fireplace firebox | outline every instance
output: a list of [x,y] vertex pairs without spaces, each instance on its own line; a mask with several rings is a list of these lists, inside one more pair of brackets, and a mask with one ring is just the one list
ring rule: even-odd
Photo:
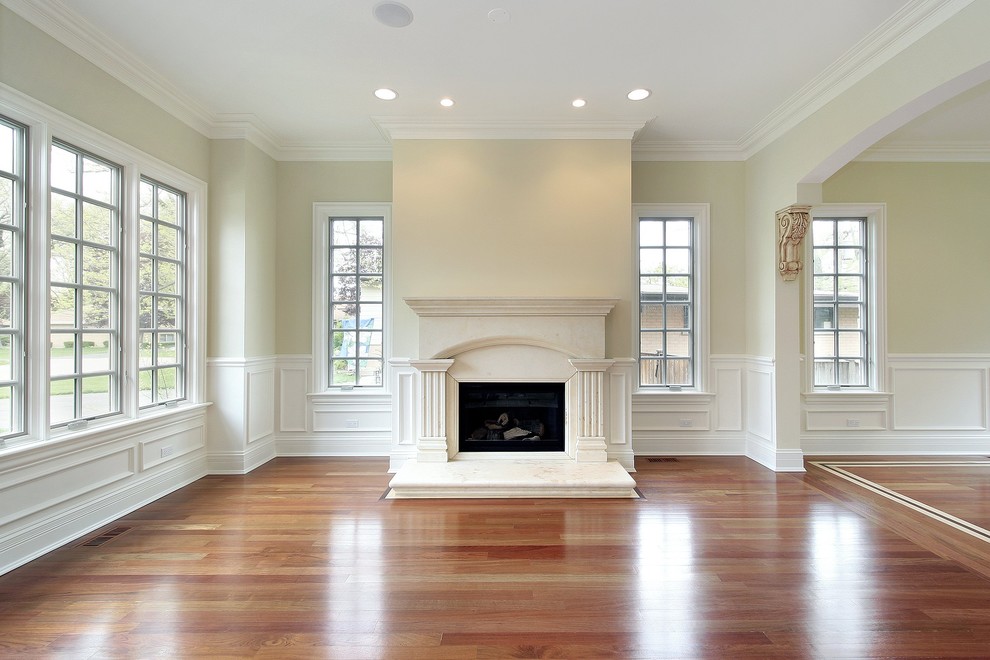
[[497,383],[459,382],[459,452],[563,452],[565,448],[565,385],[558,382],[543,383],[517,382]]

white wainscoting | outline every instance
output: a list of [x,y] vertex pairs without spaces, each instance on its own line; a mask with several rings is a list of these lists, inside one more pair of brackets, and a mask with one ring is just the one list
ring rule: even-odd
[[990,428],[988,424],[990,381],[990,354],[912,355],[899,354],[887,356],[887,393],[841,393],[825,392],[805,395],[802,447],[807,455],[856,455],[969,454],[990,452]]
[[277,407],[276,449],[279,456],[387,456],[390,452],[392,421],[392,395],[382,390],[359,390],[312,393],[312,358],[308,355],[283,355],[278,358],[276,367]]
[[207,473],[205,443],[206,405],[192,405],[150,417],[113,424],[61,439],[0,450],[0,575],[64,544],[89,533],[136,509],[202,477]]
[[275,373],[276,358],[272,357],[254,358],[211,358],[207,360],[208,395],[213,404],[209,412],[208,456],[209,471],[213,474],[245,474],[275,457]]
[[635,455],[743,455],[746,451],[746,438],[744,430],[744,390],[748,360],[744,356],[718,355],[710,358],[707,392],[651,392],[642,389],[632,395],[632,435]]

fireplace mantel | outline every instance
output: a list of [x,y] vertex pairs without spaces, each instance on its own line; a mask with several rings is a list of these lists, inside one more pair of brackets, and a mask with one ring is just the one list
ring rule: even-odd
[[[419,318],[419,354],[406,359],[415,387],[408,400],[417,407],[416,415],[406,415],[398,436],[415,440],[415,452],[393,478],[391,497],[454,496],[507,496],[494,486],[503,482],[497,471],[506,469],[514,488],[531,481],[517,496],[554,496],[577,497],[601,496],[608,491],[619,497],[633,496],[634,481],[625,472],[632,467],[631,437],[631,384],[634,360],[606,358],[606,318],[620,300],[594,297],[408,297],[403,300]],[[524,457],[510,453],[484,458],[485,470],[463,465],[480,459],[458,450],[458,382],[539,383],[564,383],[565,392],[565,451],[532,452]],[[587,474],[598,474],[602,482],[587,481]],[[436,484],[423,486],[426,476]]]
[[405,297],[404,301],[419,317],[442,316],[449,317],[482,316],[606,316],[614,307],[618,300],[609,298],[559,297],[500,297],[496,298],[456,297],[431,298],[425,297]]

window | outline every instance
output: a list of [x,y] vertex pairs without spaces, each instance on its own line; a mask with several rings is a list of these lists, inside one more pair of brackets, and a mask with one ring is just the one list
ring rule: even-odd
[[205,387],[205,255],[203,247],[206,184],[26,97],[8,98],[0,93],[0,389],[0,448],[72,436],[83,429],[161,414],[157,406],[201,402]]
[[25,144],[26,130],[24,126],[0,118],[0,438],[21,432],[23,425],[24,403],[24,321],[25,317],[24,278],[25,177],[26,161]]
[[685,388],[699,389],[701,385],[701,356],[707,352],[707,335],[702,326],[705,308],[706,291],[699,279],[700,265],[705,262],[707,246],[707,205],[665,206],[636,207],[637,273],[639,308],[638,338],[641,387],[666,388],[676,391]]
[[811,302],[811,381],[814,388],[835,390],[878,389],[882,370],[878,369],[878,346],[882,341],[878,280],[882,270],[878,266],[882,243],[881,209],[863,209],[826,207],[813,211],[811,225],[812,268],[808,298]]
[[120,253],[119,249],[121,196],[120,189],[121,167],[63,143],[53,143],[50,152],[50,267],[49,364],[50,384],[49,413],[52,427],[121,411],[119,346],[120,338]]
[[318,204],[315,208],[316,247],[321,251],[314,256],[314,264],[320,264],[315,285],[314,318],[319,319],[318,326],[314,331],[314,355],[318,362],[318,389],[380,388],[385,384],[387,286],[386,267],[389,209],[386,205]]
[[143,407],[177,400],[184,396],[185,338],[185,195],[181,192],[142,176],[139,188],[139,306],[139,405]]

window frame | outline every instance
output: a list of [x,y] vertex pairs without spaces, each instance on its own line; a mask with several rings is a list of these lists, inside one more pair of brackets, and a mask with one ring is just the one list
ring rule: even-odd
[[12,194],[11,222],[1,229],[10,232],[12,240],[11,253],[11,275],[0,277],[0,281],[9,283],[11,289],[10,312],[10,327],[3,329],[0,334],[10,337],[10,378],[1,385],[10,388],[10,429],[6,432],[0,432],[0,441],[21,435],[25,429],[27,409],[27,298],[26,251],[28,229],[27,196],[30,182],[28,148],[30,133],[29,127],[11,118],[0,116],[0,122],[11,129],[14,137],[11,172],[0,173],[0,177],[10,181]]
[[[0,88],[0,116],[27,127],[27,168],[25,270],[26,283],[25,342],[27,353],[25,372],[25,415],[21,434],[0,438],[0,451],[56,441],[68,441],[138,421],[172,414],[165,407],[179,414],[206,406],[206,223],[207,184],[200,179],[15,90]],[[120,278],[121,334],[120,339],[121,405],[118,413],[71,425],[50,426],[49,400],[49,241],[49,159],[53,141],[61,142],[121,167],[121,219],[124,229],[117,246],[121,254]],[[187,213],[187,357],[186,398],[182,401],[139,409],[137,380],[138,362],[137,317],[138,181],[143,175],[186,193]]]
[[688,218],[692,220],[692,291],[694,295],[691,310],[693,328],[691,366],[692,382],[691,386],[683,385],[642,384],[642,355],[636,355],[639,374],[636,383],[636,391],[640,393],[653,393],[660,394],[686,392],[703,393],[708,385],[708,366],[710,358],[710,330],[709,326],[710,276],[709,237],[710,205],[706,203],[643,203],[633,205],[633,227],[632,232],[633,254],[633,290],[636,294],[633,334],[633,343],[637,354],[641,353],[641,340],[642,322],[641,311],[640,250],[641,246],[640,229],[642,221],[653,218],[672,219]]
[[[815,206],[811,209],[809,226],[804,248],[805,267],[804,288],[804,313],[805,371],[806,391],[817,393],[871,394],[883,392],[885,388],[886,356],[886,271],[885,242],[886,208],[884,204],[826,204]],[[864,272],[866,278],[865,321],[867,382],[862,385],[815,385],[815,361],[814,348],[815,326],[814,257],[814,220],[819,219],[839,219],[865,219],[866,264]]]
[[[138,248],[137,257],[139,261],[137,282],[138,294],[138,317],[137,332],[139,353],[143,349],[142,334],[152,334],[150,365],[142,365],[140,353],[137,373],[139,383],[138,387],[139,409],[150,409],[160,405],[173,405],[185,399],[186,386],[188,303],[187,279],[188,275],[188,230],[187,193],[143,174],[139,176],[138,215]],[[159,308],[159,298],[164,298],[175,300],[176,312],[175,329],[161,329],[156,321],[148,328],[142,326],[140,302],[142,296],[150,296],[155,313]],[[173,259],[159,253],[159,240],[161,224],[176,230],[176,254]],[[159,217],[160,208],[158,203],[160,190],[176,196],[176,222],[169,222]],[[174,293],[159,291],[159,267],[160,263],[173,264],[176,270]],[[161,363],[159,352],[161,343],[157,338],[164,334],[175,334],[175,361],[170,363]],[[158,398],[160,372],[175,369],[175,395],[165,399]],[[150,216],[141,212],[140,201],[140,186],[150,185],[155,199],[154,214]],[[152,253],[142,252],[140,244],[141,225],[146,221],[152,222]],[[153,288],[149,290],[141,288],[140,262],[144,259],[151,259]],[[144,372],[149,373],[151,384],[150,392],[151,402],[141,404],[140,400],[141,388],[140,383],[141,377]]]
[[[54,337],[58,335],[72,336],[73,368],[69,376],[48,376],[49,395],[48,400],[49,422],[53,430],[62,427],[74,428],[80,423],[120,414],[123,410],[122,393],[123,368],[121,362],[121,341],[125,325],[122,306],[122,259],[121,240],[124,209],[122,184],[123,167],[117,163],[61,139],[53,138],[49,141],[49,155],[56,148],[73,155],[75,159],[74,192],[52,185],[50,162],[47,185],[50,201],[55,194],[74,199],[73,236],[63,235],[54,236],[52,230],[53,223],[51,202],[46,220],[50,247],[54,240],[73,246],[73,280],[55,283],[51,278],[51,257],[49,258],[48,317],[49,340],[48,357],[51,366]],[[113,174],[111,202],[102,202],[86,195],[83,189],[85,175],[81,165],[85,161],[96,162],[109,168]],[[74,316],[71,329],[53,329],[51,292],[54,285],[72,290]],[[101,243],[89,239],[84,232],[85,216],[84,208],[86,204],[110,211],[111,224],[107,242]],[[108,411],[87,416],[84,411],[85,379],[107,377],[108,393]],[[87,370],[84,360],[85,334],[107,334],[108,369]],[[84,299],[87,292],[106,293],[109,301],[107,327],[87,328],[84,317],[85,311]],[[64,421],[52,422],[52,389],[55,382],[73,382],[73,417]],[[87,248],[109,252],[109,281],[105,286],[85,282]]]
[[[316,202],[314,206],[313,239],[313,292],[312,391],[318,393],[385,393],[388,387],[389,359],[391,355],[391,203]],[[383,222],[382,293],[383,324],[382,331],[382,368],[381,383],[375,386],[354,384],[330,385],[330,349],[332,329],[330,319],[331,289],[331,250],[330,221],[335,218],[341,219],[360,218],[381,218]]]

